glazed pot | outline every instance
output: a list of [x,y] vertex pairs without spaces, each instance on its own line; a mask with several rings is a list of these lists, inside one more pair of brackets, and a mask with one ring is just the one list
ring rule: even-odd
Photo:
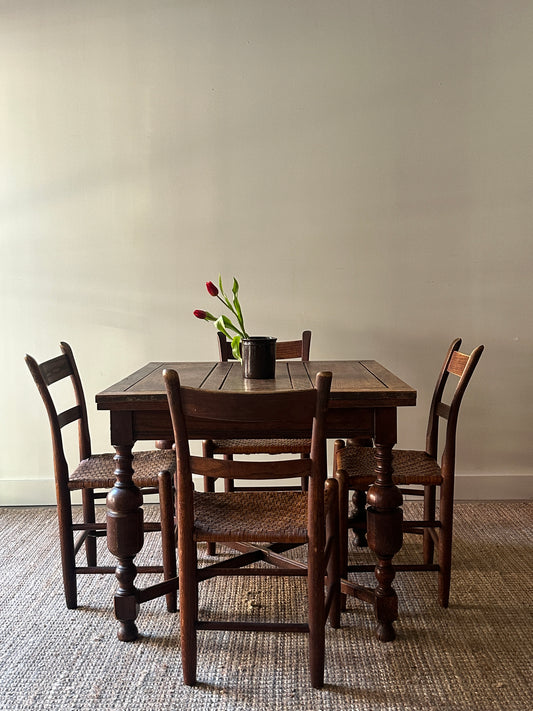
[[243,371],[243,377],[253,379],[271,379],[275,377],[276,354],[276,338],[265,336],[255,336],[241,339],[241,352]]

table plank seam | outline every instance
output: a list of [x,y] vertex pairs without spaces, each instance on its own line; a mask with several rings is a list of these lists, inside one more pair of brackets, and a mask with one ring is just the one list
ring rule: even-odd
[[[217,364],[215,362],[212,367],[203,380],[201,381],[200,388],[202,388],[204,384],[208,379],[211,375],[215,369]],[[228,370],[222,382],[222,384],[223,384],[228,376],[229,370]]]
[[361,366],[371,375],[383,385],[388,390],[390,389],[386,382],[384,381],[368,367],[366,365],[363,361],[360,361]]

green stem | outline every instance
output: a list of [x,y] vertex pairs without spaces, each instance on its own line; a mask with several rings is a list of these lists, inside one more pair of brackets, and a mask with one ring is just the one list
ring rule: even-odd
[[235,330],[236,332],[240,333],[243,338],[248,338],[248,334],[246,332],[243,319],[239,315],[235,309],[233,305],[223,291],[221,289],[221,292],[225,298],[221,298],[217,293],[217,298],[231,311],[236,318],[242,330],[240,331],[236,327]]

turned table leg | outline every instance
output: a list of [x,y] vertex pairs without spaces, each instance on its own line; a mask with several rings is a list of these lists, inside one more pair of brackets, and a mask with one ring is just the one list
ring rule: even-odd
[[115,445],[116,454],[115,458],[116,466],[115,474],[117,478],[113,488],[107,496],[107,544],[110,551],[118,560],[116,575],[119,585],[114,600],[115,615],[119,621],[118,638],[123,641],[133,641],[138,637],[138,631],[135,622],[139,609],[137,590],[134,584],[137,570],[133,560],[143,545],[143,524],[142,495],[139,489],[133,484],[132,451],[132,444],[128,445]]
[[403,516],[401,491],[392,482],[392,448],[396,442],[396,410],[392,408],[377,408],[375,414],[375,432],[376,480],[369,490],[367,496],[368,507],[367,512],[367,531],[369,547],[374,551],[378,560],[375,570],[375,575],[378,583],[375,592],[375,609],[377,620],[377,637],[385,642],[394,640],[396,635],[393,625],[398,616],[398,604],[396,592],[391,585],[396,574],[392,563],[393,556],[401,549],[403,540],[402,525]]

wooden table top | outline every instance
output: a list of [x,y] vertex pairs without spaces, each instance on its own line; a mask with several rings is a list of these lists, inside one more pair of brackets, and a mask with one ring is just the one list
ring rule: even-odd
[[182,385],[199,388],[235,392],[269,392],[277,390],[306,389],[314,386],[316,374],[321,371],[331,371],[333,375],[329,407],[387,407],[412,406],[416,404],[416,391],[376,361],[370,360],[334,361],[276,361],[276,379],[266,380],[243,379],[241,363],[235,361],[223,362],[151,362],[95,396],[99,410],[127,410],[164,409],[168,408],[162,373],[165,368],[175,369],[179,374]]

